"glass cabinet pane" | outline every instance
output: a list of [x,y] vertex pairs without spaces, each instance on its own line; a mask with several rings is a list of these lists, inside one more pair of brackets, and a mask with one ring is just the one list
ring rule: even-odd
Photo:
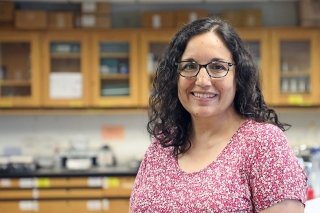
[[50,97],[53,99],[76,99],[82,97],[82,91],[83,83],[81,69],[81,46],[79,42],[72,42],[54,41],[50,43]]
[[247,46],[254,59],[255,63],[260,67],[261,65],[260,61],[261,61],[260,51],[261,53],[260,46],[260,42],[256,41],[246,41],[245,43]]
[[151,84],[152,84],[155,73],[158,66],[162,58],[164,53],[168,46],[168,43],[152,42],[149,44],[148,63],[148,67],[147,67],[149,75],[149,88],[151,88]]
[[156,43],[152,42],[154,43],[150,43],[149,49],[148,60],[148,71],[150,74],[154,74],[163,55],[165,51],[168,46],[168,43]]
[[31,96],[31,47],[29,42],[0,42],[0,97],[27,97]]
[[280,46],[280,52],[281,56],[280,67],[281,72],[280,77],[280,85],[281,93],[310,93],[310,78],[311,58],[310,54],[311,52],[311,48],[310,41],[281,41]]
[[260,80],[261,82],[265,79],[261,78],[263,77],[262,73],[261,54],[261,43],[258,41],[245,41],[245,45],[246,44],[248,49],[252,56],[256,65],[258,66],[260,74],[259,75]]
[[130,96],[130,88],[129,73],[130,69],[129,50],[129,46],[128,42],[99,42],[99,51],[100,57],[99,61],[100,71],[100,95],[104,97],[107,96]]

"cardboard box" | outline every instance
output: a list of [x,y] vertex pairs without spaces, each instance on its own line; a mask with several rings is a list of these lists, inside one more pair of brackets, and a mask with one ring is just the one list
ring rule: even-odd
[[241,15],[241,26],[246,27],[260,27],[262,24],[262,14],[260,9],[244,9],[239,11]]
[[140,14],[138,11],[128,11],[124,12],[117,12],[117,18],[112,20],[113,28],[139,28],[141,27]]
[[0,2],[0,22],[12,22],[14,18],[14,12],[15,6],[13,2]]
[[229,10],[227,11],[222,11],[224,12],[220,13],[220,17],[226,21],[231,25],[234,27],[240,27],[241,25],[241,13],[238,12],[240,11],[236,11]]
[[300,0],[299,3],[299,7],[300,25],[303,26],[320,26],[320,1],[308,0]]
[[112,24],[112,20],[110,15],[106,15],[88,14],[81,14],[80,19],[80,26],[84,28],[111,28]]
[[160,11],[156,12],[144,12],[142,16],[142,26],[146,28],[152,28],[156,29],[165,28],[171,28],[176,27],[176,21],[175,17],[174,12],[168,11]]
[[111,14],[112,10],[112,7],[110,3],[104,2],[83,2],[81,6],[81,9],[82,13],[89,13],[106,14]]
[[262,15],[261,10],[257,9],[243,9],[241,10],[225,11],[220,14],[220,16],[234,27],[258,27],[262,25]]
[[208,17],[209,14],[207,10],[180,10],[176,11],[176,26],[179,27],[180,27],[193,21],[198,19]]
[[26,10],[15,11],[15,27],[21,29],[46,29],[47,27],[47,13],[44,11],[36,10],[38,11]]
[[51,29],[72,29],[74,26],[74,17],[72,12],[49,12],[48,15],[48,28]]

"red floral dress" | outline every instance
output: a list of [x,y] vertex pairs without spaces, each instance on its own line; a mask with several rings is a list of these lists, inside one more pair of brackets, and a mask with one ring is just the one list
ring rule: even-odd
[[137,175],[130,200],[130,208],[133,213],[142,212],[171,212],[185,213],[190,212],[258,212],[286,199],[298,200],[303,203],[306,201],[307,181],[305,173],[298,163],[297,159],[292,151],[284,134],[279,128],[271,124],[261,123],[250,120],[246,120],[233,136],[230,141],[214,162],[205,168],[197,172],[187,173],[180,169],[177,160],[173,155],[172,148],[163,148],[158,141],[153,141],[146,153]]

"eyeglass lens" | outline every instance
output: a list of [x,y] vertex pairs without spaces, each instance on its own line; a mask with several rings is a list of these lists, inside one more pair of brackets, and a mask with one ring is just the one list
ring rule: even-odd
[[230,66],[230,63],[226,62],[217,61],[213,61],[207,64],[203,65],[198,64],[197,62],[191,61],[183,61],[178,63],[178,68],[180,75],[184,76],[185,77],[193,77],[197,75],[202,67],[206,67],[205,68],[208,73],[210,77],[218,78],[220,77],[224,77],[228,72],[231,65],[232,67],[232,63]]

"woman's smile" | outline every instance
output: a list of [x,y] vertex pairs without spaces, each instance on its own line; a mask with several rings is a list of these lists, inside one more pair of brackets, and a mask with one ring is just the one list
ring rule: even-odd
[[211,99],[217,96],[217,94],[211,93],[207,93],[195,92],[191,92],[191,94],[198,98],[203,99]]

